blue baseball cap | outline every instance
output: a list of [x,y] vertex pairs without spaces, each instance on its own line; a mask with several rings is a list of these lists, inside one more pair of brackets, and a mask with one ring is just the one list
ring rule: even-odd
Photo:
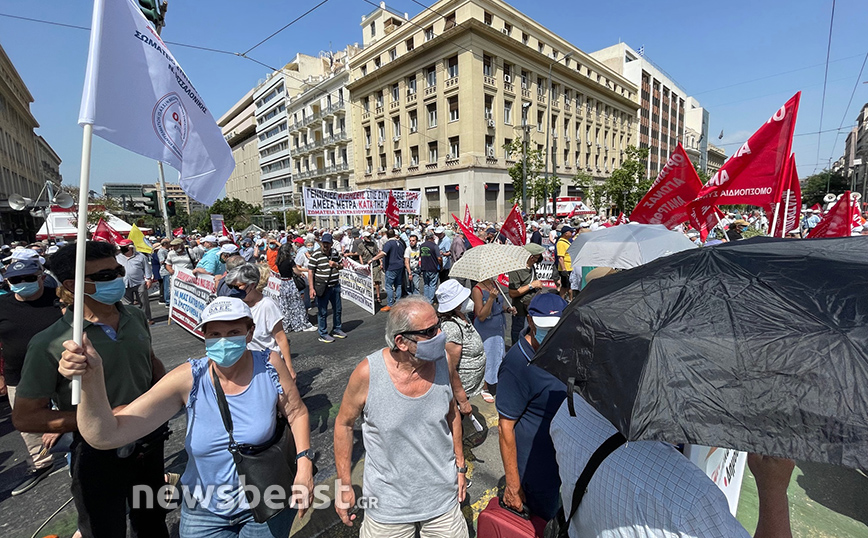
[[5,275],[6,278],[21,276],[32,275],[43,270],[42,266],[38,261],[31,259],[26,260],[18,260],[13,262],[7,269]]
[[328,233],[326,233],[322,235],[320,242],[323,243],[333,243],[333,239],[332,234]]
[[528,307],[528,312],[536,326],[543,328],[550,328],[555,326],[558,322],[562,315],[563,311],[568,305],[566,301],[556,293],[547,292],[549,293],[538,293],[531,301]]

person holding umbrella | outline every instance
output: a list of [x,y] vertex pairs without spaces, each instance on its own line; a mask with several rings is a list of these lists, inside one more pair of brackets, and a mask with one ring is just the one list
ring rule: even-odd
[[474,306],[475,317],[473,324],[483,341],[485,353],[485,360],[484,387],[481,393],[483,400],[493,404],[498,380],[498,373],[505,351],[505,345],[506,313],[515,314],[515,308],[511,306],[501,292],[499,287],[494,278],[489,278],[475,285],[471,292],[471,300]]

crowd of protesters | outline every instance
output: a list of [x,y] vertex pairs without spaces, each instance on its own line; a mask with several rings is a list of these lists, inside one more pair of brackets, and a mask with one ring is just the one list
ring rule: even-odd
[[[419,528],[427,536],[467,536],[467,527],[459,507],[466,494],[461,418],[472,413],[471,399],[477,396],[497,408],[505,485],[502,501],[518,511],[524,506],[547,520],[562,519],[571,491],[561,485],[574,481],[597,444],[615,430],[589,406],[580,404],[579,420],[564,413],[566,387],[551,375],[527,365],[568,304],[590,280],[607,275],[610,269],[585,274],[571,263],[568,251],[573,237],[620,224],[595,215],[572,218],[527,219],[527,267],[510,273],[505,290],[495,278],[476,282],[449,278],[450,270],[471,246],[467,229],[484,243],[506,243],[498,223],[476,221],[464,226],[415,220],[393,227],[300,225],[295,229],[227,236],[200,234],[152,240],[152,253],[140,253],[131,241],[86,243],[85,340],[80,346],[71,341],[76,245],[62,242],[4,245],[0,305],[1,392],[8,395],[15,425],[28,448],[31,470],[11,494],[24,494],[68,462],[80,532],[84,537],[124,536],[127,520],[139,536],[167,536],[164,511],[128,508],[132,485],[173,482],[163,469],[164,423],[183,407],[188,411],[187,450],[191,458],[181,484],[221,481],[239,486],[214,396],[216,381],[234,398],[235,441],[259,444],[274,434],[275,409],[291,426],[302,459],[309,454],[307,411],[297,394],[288,333],[314,330],[323,345],[343,338],[340,272],[345,257],[370,267],[378,310],[386,316],[386,347],[367,356],[351,375],[335,425],[335,459],[339,478],[349,483],[354,424],[360,416],[367,455],[363,492],[385,503],[369,510],[360,530],[363,536],[403,536]],[[658,529],[690,536],[747,534],[728,512],[726,500],[707,478],[668,445],[637,442],[606,463],[612,484],[623,491],[693,491],[697,498],[665,497],[664,513],[650,514],[637,493],[628,507],[618,506],[611,489],[597,487],[581,517],[570,522],[571,536],[606,536],[611,524],[640,527],[659,537]],[[202,314],[206,354],[167,373],[151,348],[151,296],[164,305],[172,301],[172,277],[180,270],[215,277],[219,297]],[[245,527],[257,536],[288,536],[295,511],[270,526],[255,522],[243,498],[229,511],[200,498],[198,506],[182,512],[181,537],[226,531],[235,536]],[[753,455],[748,461],[760,487],[760,536],[787,536],[786,488],[793,462]],[[727,213],[702,243],[694,229],[681,229],[692,241],[710,245],[768,231],[769,221],[763,213]],[[70,376],[83,374],[85,396],[77,411],[71,404]],[[819,215],[808,209],[791,237],[802,237],[819,222]],[[648,460],[645,478],[627,477],[618,466]],[[278,302],[261,293],[272,275],[282,280]],[[667,460],[678,471],[665,475],[653,472],[653,461]],[[300,465],[297,483],[313,484],[309,465]],[[356,515],[345,507],[335,506],[343,522],[352,526]],[[551,273],[538,275],[544,258],[551,262]],[[352,505],[353,491],[337,494]],[[868,234],[868,228],[853,227],[853,235]],[[308,316],[316,308],[316,325]]]

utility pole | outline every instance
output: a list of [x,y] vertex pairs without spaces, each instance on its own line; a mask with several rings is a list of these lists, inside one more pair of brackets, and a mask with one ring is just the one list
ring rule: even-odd
[[[551,112],[552,90],[552,74],[553,64],[560,60],[554,60],[549,64],[548,87],[548,97],[546,111],[547,115],[546,122],[546,152],[544,182],[543,195],[543,211],[544,217],[548,215],[547,207],[548,195],[549,169],[550,142],[551,130]],[[566,59],[572,55],[572,51],[564,55],[562,59]],[[556,211],[555,202],[553,202],[553,212],[556,216]]]
[[524,134],[522,144],[522,209],[526,215],[528,213],[527,202],[527,154],[528,148],[529,126],[527,120],[527,111],[531,104],[529,101],[522,104],[522,129]]

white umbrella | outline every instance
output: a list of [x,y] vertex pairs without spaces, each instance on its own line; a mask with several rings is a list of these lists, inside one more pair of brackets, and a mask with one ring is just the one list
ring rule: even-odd
[[653,225],[630,223],[581,234],[574,239],[568,250],[573,267],[611,267],[619,269],[629,269],[668,255],[697,247],[682,233],[670,230],[662,225]]
[[467,278],[474,281],[482,281],[509,272],[526,268],[530,252],[523,247],[510,245],[494,244],[484,244],[467,250],[451,269],[449,276],[453,278]]

